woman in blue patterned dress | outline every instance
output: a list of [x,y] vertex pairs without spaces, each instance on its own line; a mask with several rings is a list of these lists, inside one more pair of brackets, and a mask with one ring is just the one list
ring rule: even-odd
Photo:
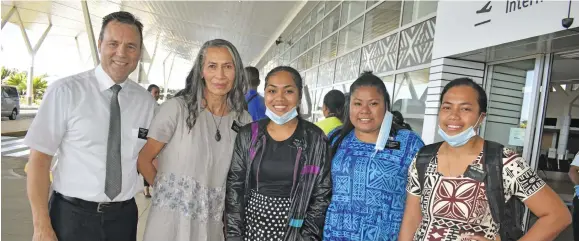
[[407,180],[407,170],[415,154],[424,144],[417,134],[392,122],[392,116],[390,112],[390,98],[385,86],[381,79],[370,73],[364,73],[350,86],[349,116],[341,129],[330,133],[334,157],[332,163],[332,175],[333,189],[332,200],[327,212],[324,230],[324,240],[340,241],[353,240],[367,241],[380,240],[396,240],[404,212],[404,207],[406,196],[405,188]]

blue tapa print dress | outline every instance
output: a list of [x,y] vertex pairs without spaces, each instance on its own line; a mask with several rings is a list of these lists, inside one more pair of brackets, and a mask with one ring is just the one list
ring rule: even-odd
[[340,241],[353,240],[365,241],[384,240],[397,240],[400,227],[403,216],[406,197],[406,189],[408,169],[416,153],[424,144],[417,134],[408,130],[399,130],[394,140],[400,142],[400,149],[387,149],[377,152],[373,157],[375,144],[364,143],[357,139],[353,130],[345,137],[332,161],[332,173],[333,189],[332,200],[327,212],[324,230],[324,240]]

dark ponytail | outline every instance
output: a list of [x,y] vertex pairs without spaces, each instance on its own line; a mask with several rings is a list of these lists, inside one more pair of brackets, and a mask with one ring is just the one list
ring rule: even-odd
[[400,129],[405,129],[412,130],[411,126],[407,123],[404,120],[403,114],[398,111],[392,111],[393,119],[393,125],[396,124],[399,128]]

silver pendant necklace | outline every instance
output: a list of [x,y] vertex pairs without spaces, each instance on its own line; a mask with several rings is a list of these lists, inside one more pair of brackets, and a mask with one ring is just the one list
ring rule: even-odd
[[216,130],[215,139],[218,143],[221,139],[221,136],[219,128],[220,126],[221,121],[223,117],[224,111],[224,109],[222,109],[222,111],[221,115],[219,119],[219,125],[217,122],[214,117],[213,113],[209,107],[208,108],[209,110],[215,125],[216,125]]

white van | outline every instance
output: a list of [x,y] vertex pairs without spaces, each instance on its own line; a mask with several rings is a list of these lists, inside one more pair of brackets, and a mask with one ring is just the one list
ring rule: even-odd
[[2,92],[1,93],[1,117],[9,117],[10,120],[15,120],[20,112],[20,97],[17,88],[13,86],[1,85]]

